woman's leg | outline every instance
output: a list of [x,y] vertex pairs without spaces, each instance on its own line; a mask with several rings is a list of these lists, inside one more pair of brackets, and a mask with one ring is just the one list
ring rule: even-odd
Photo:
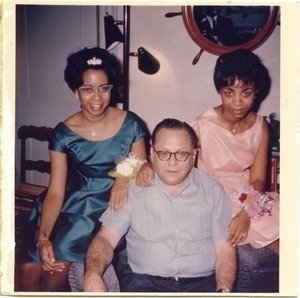
[[58,272],[51,274],[43,270],[42,266],[39,264],[21,264],[19,270],[19,281],[18,283],[20,288],[16,291],[33,292],[47,292],[45,291],[54,292],[63,292],[70,291],[68,281],[68,272],[70,263],[64,261],[65,268],[62,272]]
[[42,284],[43,272],[44,272],[41,265],[39,264],[34,264],[28,263],[26,264],[22,264],[18,266],[16,270],[18,271],[16,275],[19,280],[17,281],[18,287],[16,291],[34,292],[38,292],[42,291]]
[[61,272],[56,272],[52,274],[48,272],[44,271],[43,275],[42,290],[42,291],[47,292],[69,292],[70,290],[68,279],[68,273],[70,265],[70,263],[68,262],[63,262],[65,261],[62,262],[66,265],[65,266],[64,270]]

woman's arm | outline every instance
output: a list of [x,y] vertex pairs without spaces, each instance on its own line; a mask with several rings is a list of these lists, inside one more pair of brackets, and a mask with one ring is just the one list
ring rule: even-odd
[[154,180],[155,172],[153,168],[152,163],[148,162],[145,162],[147,163],[143,164],[137,174],[136,179],[136,184],[139,186],[146,187],[154,184]]
[[[264,119],[262,127],[262,141],[254,161],[250,168],[250,174],[249,185],[253,185],[254,189],[261,192],[265,192],[267,171],[268,159],[269,132],[268,124]],[[239,212],[238,212],[232,220],[228,228],[229,234],[227,240],[230,244],[234,246],[238,244],[239,242],[244,241],[247,237],[251,222],[251,220],[248,214],[244,208]]]
[[250,174],[249,185],[253,185],[254,189],[261,192],[265,192],[266,184],[267,171],[268,161],[268,157],[269,135],[269,128],[267,123],[265,119],[263,122],[262,129],[262,142],[260,146],[254,161],[250,168]]
[[138,156],[141,160],[147,160],[147,158],[146,147],[144,138],[143,138],[138,141],[132,144],[132,147],[131,152]]
[[51,166],[50,181],[47,193],[44,201],[42,207],[41,217],[41,221],[39,229],[37,242],[41,260],[44,270],[52,272],[61,270],[64,268],[62,263],[56,263],[52,245],[48,239],[50,238],[53,227],[57,219],[61,209],[64,199],[68,167],[66,154],[52,151],[50,149],[50,158]]
[[[115,182],[111,191],[110,201],[109,204],[113,212],[117,213],[122,211],[123,207],[124,204],[127,203],[128,199],[128,186],[130,178],[123,177],[119,177],[115,179]],[[132,152],[142,160],[147,160],[146,148],[144,138],[143,138],[138,141],[132,144],[131,154]]]

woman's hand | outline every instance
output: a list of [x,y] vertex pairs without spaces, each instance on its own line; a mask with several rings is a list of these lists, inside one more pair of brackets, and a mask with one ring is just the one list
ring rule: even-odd
[[124,203],[125,205],[128,201],[128,190],[129,180],[131,179],[124,177],[120,177],[116,178],[113,186],[111,192],[110,200],[109,204],[112,211],[112,212],[117,213],[122,211],[123,209]]
[[41,262],[43,270],[48,272],[52,274],[56,272],[62,272],[65,267],[64,263],[55,260],[55,255],[53,249],[52,243],[48,240],[43,240],[38,243],[38,248]]
[[247,212],[243,209],[238,213],[237,213],[233,219],[231,221],[228,227],[228,230],[229,234],[226,240],[228,242],[233,246],[235,246],[240,242],[246,240],[251,222],[251,220]]
[[151,163],[147,162],[144,164],[143,164],[137,174],[136,179],[136,184],[139,186],[149,186],[154,184],[154,177],[155,173]]

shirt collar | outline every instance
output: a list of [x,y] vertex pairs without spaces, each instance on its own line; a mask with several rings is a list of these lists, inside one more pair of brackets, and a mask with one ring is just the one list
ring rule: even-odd
[[[175,197],[179,196],[182,192],[186,190],[191,184],[192,178],[194,174],[195,169],[193,167],[189,174],[187,178],[182,186],[177,192],[176,196]],[[168,194],[169,196],[170,194],[165,188],[163,183],[158,176],[156,172],[155,177],[155,183],[163,192]]]

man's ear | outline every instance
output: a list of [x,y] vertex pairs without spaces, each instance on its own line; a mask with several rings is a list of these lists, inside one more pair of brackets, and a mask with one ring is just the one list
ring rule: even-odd
[[75,93],[75,98],[78,99],[79,99],[78,90],[76,90]]
[[193,158],[196,158],[198,150],[198,148],[194,148],[192,152]]

